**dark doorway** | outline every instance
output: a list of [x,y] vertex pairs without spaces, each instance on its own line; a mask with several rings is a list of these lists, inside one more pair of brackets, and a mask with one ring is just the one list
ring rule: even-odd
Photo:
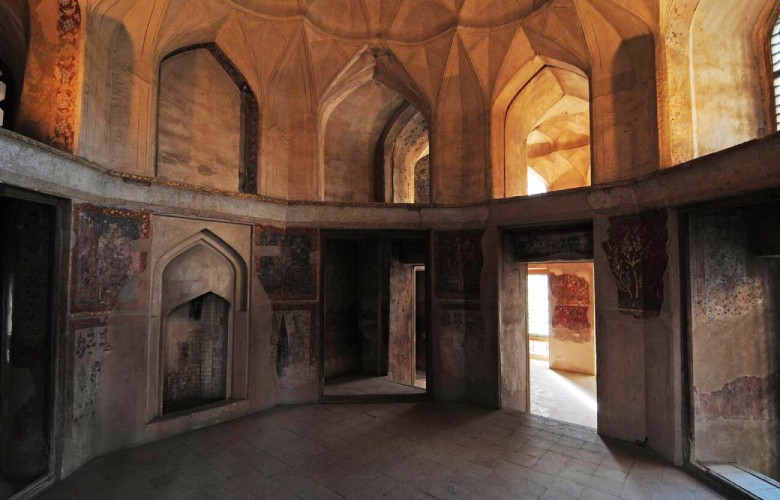
[[5,197],[0,194],[0,270],[2,306],[0,310],[1,347],[0,368],[0,498],[7,498],[46,474],[49,470],[51,415],[52,346],[54,257],[57,210],[54,206],[26,200]]
[[334,233],[325,236],[323,266],[323,320],[322,355],[323,399],[363,397],[382,398],[404,396],[418,397],[427,395],[428,334],[426,266],[428,259],[428,235],[381,234],[367,233]]

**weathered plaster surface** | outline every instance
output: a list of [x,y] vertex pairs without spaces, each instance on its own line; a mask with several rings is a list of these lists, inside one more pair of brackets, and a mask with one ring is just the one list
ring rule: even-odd
[[123,308],[142,307],[146,292],[137,280],[137,275],[145,271],[148,264],[148,241],[151,237],[150,230],[150,213],[86,205],[78,205],[74,213],[76,238],[78,246],[73,258],[72,303],[72,313],[110,311],[121,303]]
[[317,230],[261,226],[255,226],[255,243],[258,247],[258,255],[256,259],[256,271],[259,279],[270,298],[275,301],[297,301],[316,300],[317,296],[319,243]]
[[[694,457],[701,461],[734,461],[775,478],[780,472],[780,461],[760,441],[773,442],[778,439],[777,412],[777,340],[778,318],[775,282],[780,278],[780,263],[776,258],[756,256],[750,233],[754,211],[747,209],[724,210],[697,213],[691,216],[691,267],[690,274],[692,310],[692,358],[694,425]],[[759,238],[766,237],[759,233],[752,236]]]

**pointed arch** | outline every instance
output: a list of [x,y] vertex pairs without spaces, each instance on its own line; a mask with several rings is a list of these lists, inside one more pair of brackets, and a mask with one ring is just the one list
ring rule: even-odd
[[[587,157],[583,165],[579,165],[577,169],[584,170],[581,183],[566,183],[559,188],[555,188],[555,181],[563,172],[544,176],[551,190],[590,185],[590,103],[589,78],[581,69],[565,62],[544,57],[535,56],[517,71],[495,98],[492,110],[491,145],[493,198],[499,198],[525,195],[527,187],[527,170],[529,166],[528,144],[531,133],[547,122],[572,116],[579,121],[586,120],[585,131],[579,131],[576,148],[583,150]],[[557,145],[555,138],[547,137],[549,144],[547,148],[538,148],[540,156],[554,155],[573,149],[567,145]],[[553,165],[554,170],[565,169],[568,160]]]
[[[418,143],[428,143],[428,121],[430,106],[424,92],[415,83],[392,52],[387,49],[366,47],[355,56],[324,92],[318,108],[318,144],[321,185],[320,198],[327,201],[377,202],[414,202],[413,181],[408,182],[399,180],[400,173],[409,179],[414,178],[414,165],[407,169],[404,151],[415,148]],[[413,131],[406,128],[412,120],[418,125]],[[407,184],[411,185],[411,189],[403,189]]]
[[[196,248],[201,248],[217,256],[217,262],[221,262],[228,267],[233,277],[230,286],[212,284],[202,289],[189,291],[186,295],[192,298],[207,292],[212,292],[228,300],[236,311],[245,311],[247,306],[247,283],[248,275],[247,266],[240,254],[227,243],[214,233],[205,229],[183,240],[160,257],[153,274],[153,283],[160,284],[164,282],[165,272],[169,265],[177,258]],[[157,311],[170,310],[172,307],[166,307],[162,295],[163,291],[159,290],[153,297],[152,309]],[[185,300],[179,301],[173,307],[187,301]],[[171,299],[170,304],[177,301]]]
[[[247,80],[215,42],[184,47],[166,56],[159,65],[157,119],[157,151],[155,165],[155,174],[175,180],[183,178],[192,183],[248,193],[258,193],[259,108],[257,99]],[[208,100],[200,100],[196,96],[210,93]],[[182,126],[182,121],[192,121]]]
[[[172,246],[157,260],[152,271],[152,295],[149,331],[147,376],[148,380],[146,415],[150,423],[164,414],[177,411],[177,406],[165,403],[172,398],[170,380],[179,380],[179,375],[170,372],[173,368],[180,369],[176,362],[176,345],[185,349],[206,349],[207,363],[215,364],[218,377],[196,398],[195,405],[220,400],[247,398],[246,376],[247,358],[238,354],[247,343],[248,305],[248,266],[238,252],[212,231],[203,229]],[[190,338],[189,333],[193,328],[199,331],[206,327],[203,338]]]

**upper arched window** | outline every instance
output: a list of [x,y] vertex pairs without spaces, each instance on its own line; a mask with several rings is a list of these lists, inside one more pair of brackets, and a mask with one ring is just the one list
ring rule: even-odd
[[246,80],[221,50],[213,44],[187,48],[168,56],[161,62],[159,78],[156,173],[163,178],[212,188],[253,193],[257,191],[258,108],[256,99]]
[[430,162],[429,127],[419,94],[403,73],[400,64],[390,52],[378,49],[367,49],[355,57],[331,86],[321,104],[320,121],[320,147],[323,188],[322,198],[327,201],[369,203],[373,202],[426,204],[431,202],[430,189]]
[[540,175],[532,168],[528,167],[527,190],[527,194],[530,195],[543,194],[548,192],[548,187],[546,182],[544,178]]
[[770,43],[770,47],[772,63],[773,81],[774,90],[775,120],[776,129],[780,129],[780,15],[777,19],[771,34]]
[[500,168],[503,162],[504,187],[497,190],[505,197],[518,196],[582,187],[591,185],[590,94],[588,78],[580,72],[553,66],[544,66],[520,88],[509,102],[504,113],[503,132],[500,136],[504,152],[497,160]]

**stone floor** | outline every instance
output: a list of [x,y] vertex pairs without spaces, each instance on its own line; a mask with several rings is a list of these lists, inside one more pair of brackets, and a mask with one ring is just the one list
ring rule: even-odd
[[541,416],[590,427],[596,429],[597,423],[596,377],[550,369],[548,361],[532,358],[530,363],[531,369],[531,413]]
[[519,412],[487,410],[470,406],[410,403],[374,405],[317,405],[279,408],[95,460],[43,496],[44,500],[141,499],[372,499],[585,499],[710,499],[721,498],[679,470],[661,463],[650,451],[631,444],[605,442],[591,430]]
[[328,396],[354,396],[377,395],[392,395],[423,394],[426,392],[424,387],[420,388],[394,382],[386,377],[358,376],[341,376],[327,381],[323,389],[323,393]]

